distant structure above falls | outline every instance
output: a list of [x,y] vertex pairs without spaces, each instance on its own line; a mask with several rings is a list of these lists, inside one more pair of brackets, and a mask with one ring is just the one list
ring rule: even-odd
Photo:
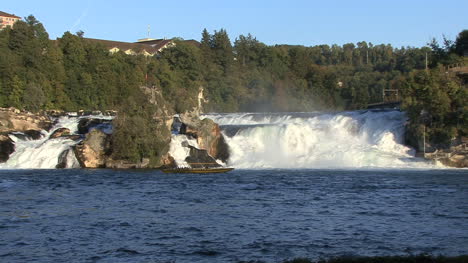
[[[137,55],[141,54],[147,56],[153,56],[161,52],[167,48],[174,47],[176,44],[173,39],[153,39],[149,38],[139,39],[138,42],[130,43],[132,42],[123,42],[107,40],[96,39],[90,38],[84,38],[86,41],[103,44],[108,49],[111,54],[116,53],[121,51],[128,55]],[[199,45],[198,41],[192,40],[187,40],[183,41],[194,45]]]

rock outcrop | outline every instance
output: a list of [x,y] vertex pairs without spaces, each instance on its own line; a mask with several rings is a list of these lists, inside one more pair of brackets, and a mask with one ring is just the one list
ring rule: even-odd
[[69,168],[68,165],[67,161],[69,153],[70,154],[74,154],[71,149],[67,149],[60,154],[58,158],[58,164],[56,166],[57,169]]
[[109,127],[110,129],[112,120],[103,119],[91,118],[81,118],[78,124],[78,133],[81,134],[85,134],[89,132],[92,128],[98,128],[103,129],[100,128]]
[[41,131],[35,130],[27,130],[23,132],[11,132],[8,134],[12,134],[16,137],[23,140],[37,140],[42,138],[43,134]]
[[448,157],[439,159],[439,160],[443,165],[451,167],[460,168],[467,168],[468,166],[468,151],[464,152],[466,153],[458,154],[454,153],[456,154],[451,155]]
[[41,131],[35,130],[27,130],[23,132],[28,139],[32,140],[36,140],[41,139],[43,135]]
[[45,130],[49,130],[53,124],[49,117],[45,115],[39,114],[34,114],[29,112],[23,111],[13,108],[0,108],[0,132],[4,133],[13,132],[23,132],[29,130],[38,130],[36,131]]
[[187,146],[191,149],[190,150],[189,156],[184,160],[188,163],[189,163],[192,168],[209,168],[220,167],[222,166],[218,164],[215,159],[208,154],[206,150],[201,150],[196,148],[192,146]]
[[458,168],[468,168],[468,138],[459,138],[457,144],[448,148],[442,149],[438,149],[433,152],[424,154],[424,156],[426,159],[438,161],[439,162],[446,166]]
[[110,158],[108,159],[107,159],[105,164],[106,168],[119,169],[131,169],[146,168],[149,166],[150,160],[147,158],[142,158],[144,159],[140,162],[135,163],[124,160],[114,160]]
[[212,120],[207,118],[200,120],[199,116],[195,113],[186,113],[180,115],[180,119],[182,123],[180,130],[180,134],[184,134],[191,137],[195,138],[197,142],[201,149],[206,150],[209,155],[214,158],[226,162],[229,157],[229,149],[224,137],[221,132],[219,125]]
[[9,159],[9,155],[14,152],[15,149],[15,145],[13,141],[6,135],[0,135],[0,164],[1,162],[5,162]]
[[51,134],[49,138],[52,139],[58,138],[59,137],[66,136],[70,135],[70,129],[66,128],[59,128],[57,129]]
[[74,150],[78,161],[83,168],[102,168],[106,166],[106,163],[110,149],[110,136],[106,134],[100,130],[95,129],[86,135],[84,140],[75,146]]

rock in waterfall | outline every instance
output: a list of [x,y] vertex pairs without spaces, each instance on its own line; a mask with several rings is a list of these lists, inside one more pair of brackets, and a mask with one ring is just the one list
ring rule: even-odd
[[87,134],[85,139],[74,147],[75,154],[81,166],[85,168],[100,168],[105,167],[107,158],[110,150],[110,136],[98,129],[94,129],[89,133]]
[[14,152],[15,148],[14,142],[9,138],[9,136],[4,135],[0,135],[0,164],[1,162],[5,162],[9,159],[9,155]]
[[186,113],[180,115],[180,119],[182,123],[180,130],[180,134],[184,134],[188,136],[196,139],[200,149],[206,150],[209,155],[214,158],[226,162],[229,157],[229,151],[228,146],[221,132],[219,125],[212,120],[207,118],[201,120],[197,114],[193,113]]

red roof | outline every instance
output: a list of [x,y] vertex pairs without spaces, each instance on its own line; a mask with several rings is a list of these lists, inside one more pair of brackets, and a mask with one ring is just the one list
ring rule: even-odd
[[14,15],[15,14],[11,14],[4,12],[0,11],[0,16],[3,17],[8,17],[21,19],[22,18]]

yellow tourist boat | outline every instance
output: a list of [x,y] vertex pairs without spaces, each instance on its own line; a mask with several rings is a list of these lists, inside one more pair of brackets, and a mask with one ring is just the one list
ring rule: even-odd
[[216,173],[223,173],[228,172],[234,170],[234,168],[218,167],[220,168],[191,168],[181,167],[179,168],[175,168],[163,169],[161,170],[165,173],[190,173],[197,174]]

